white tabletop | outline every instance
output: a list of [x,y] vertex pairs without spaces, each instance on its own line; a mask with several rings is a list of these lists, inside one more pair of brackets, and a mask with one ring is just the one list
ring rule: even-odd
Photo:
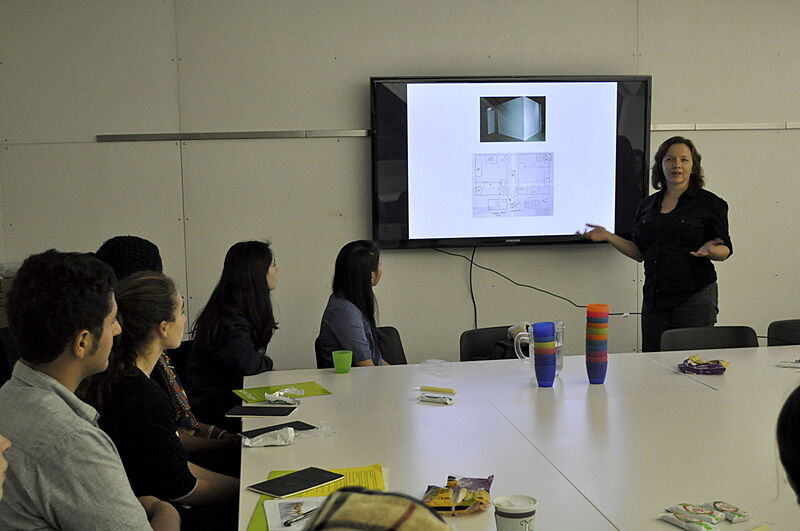
[[[751,510],[754,523],[773,521],[778,529],[798,529],[800,511],[780,469],[774,439],[774,423],[783,396],[800,380],[798,371],[774,368],[777,359],[796,359],[795,347],[700,352],[703,359],[722,358],[733,361],[726,376],[687,377],[673,368],[690,353],[612,354],[605,385],[588,385],[583,356],[568,356],[553,388],[537,388],[529,365],[516,360],[455,363],[433,368],[419,365],[351,369],[351,374],[339,375],[330,370],[277,371],[246,378],[246,387],[314,381],[331,391],[333,395],[304,398],[298,410],[288,418],[245,419],[245,430],[295,419],[327,426],[333,432],[325,437],[299,438],[288,447],[243,449],[242,487],[265,479],[270,470],[307,467],[342,468],[380,463],[389,470],[388,488],[420,497],[428,484],[443,484],[448,474],[471,476],[495,475],[491,496],[516,493],[528,494],[540,500],[536,529],[671,529],[669,525],[655,519],[665,506],[685,501],[700,502],[721,499]],[[421,384],[456,388],[456,405],[441,406],[415,402],[413,388]],[[495,529],[491,510],[481,515],[450,519],[456,529]],[[240,503],[240,529],[245,529],[259,497],[243,488]],[[758,377],[744,377],[745,369]]]

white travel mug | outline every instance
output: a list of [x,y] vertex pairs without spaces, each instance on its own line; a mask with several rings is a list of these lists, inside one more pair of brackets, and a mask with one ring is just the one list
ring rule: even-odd
[[516,494],[507,496],[500,496],[494,499],[496,525],[497,531],[533,531],[535,528],[535,518],[538,505],[538,501],[534,498],[529,496]]

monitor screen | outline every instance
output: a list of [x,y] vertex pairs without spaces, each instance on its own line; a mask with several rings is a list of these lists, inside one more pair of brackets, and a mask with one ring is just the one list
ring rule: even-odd
[[647,160],[649,156],[650,76],[459,78],[372,78],[373,236],[383,248],[443,247],[576,242],[575,232],[587,222],[598,224],[622,235],[629,235],[636,206],[647,193]]

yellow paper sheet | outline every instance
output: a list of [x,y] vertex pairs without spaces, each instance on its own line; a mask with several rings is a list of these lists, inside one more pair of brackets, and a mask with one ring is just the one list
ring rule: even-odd
[[[374,464],[369,466],[340,469],[327,469],[344,475],[343,479],[326,485],[298,493],[290,497],[301,497],[326,496],[344,487],[351,486],[359,486],[374,490],[385,490],[385,483],[381,464]],[[268,531],[263,502],[274,497],[266,495],[260,495],[246,531]],[[270,471],[267,479],[271,479],[285,475],[295,470]]]

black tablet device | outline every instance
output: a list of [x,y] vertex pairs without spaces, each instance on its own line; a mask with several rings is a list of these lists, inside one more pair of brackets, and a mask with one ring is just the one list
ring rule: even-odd
[[344,475],[315,467],[310,467],[276,478],[252,485],[248,486],[250,490],[279,498],[290,496],[310,489],[328,484],[343,479]]

